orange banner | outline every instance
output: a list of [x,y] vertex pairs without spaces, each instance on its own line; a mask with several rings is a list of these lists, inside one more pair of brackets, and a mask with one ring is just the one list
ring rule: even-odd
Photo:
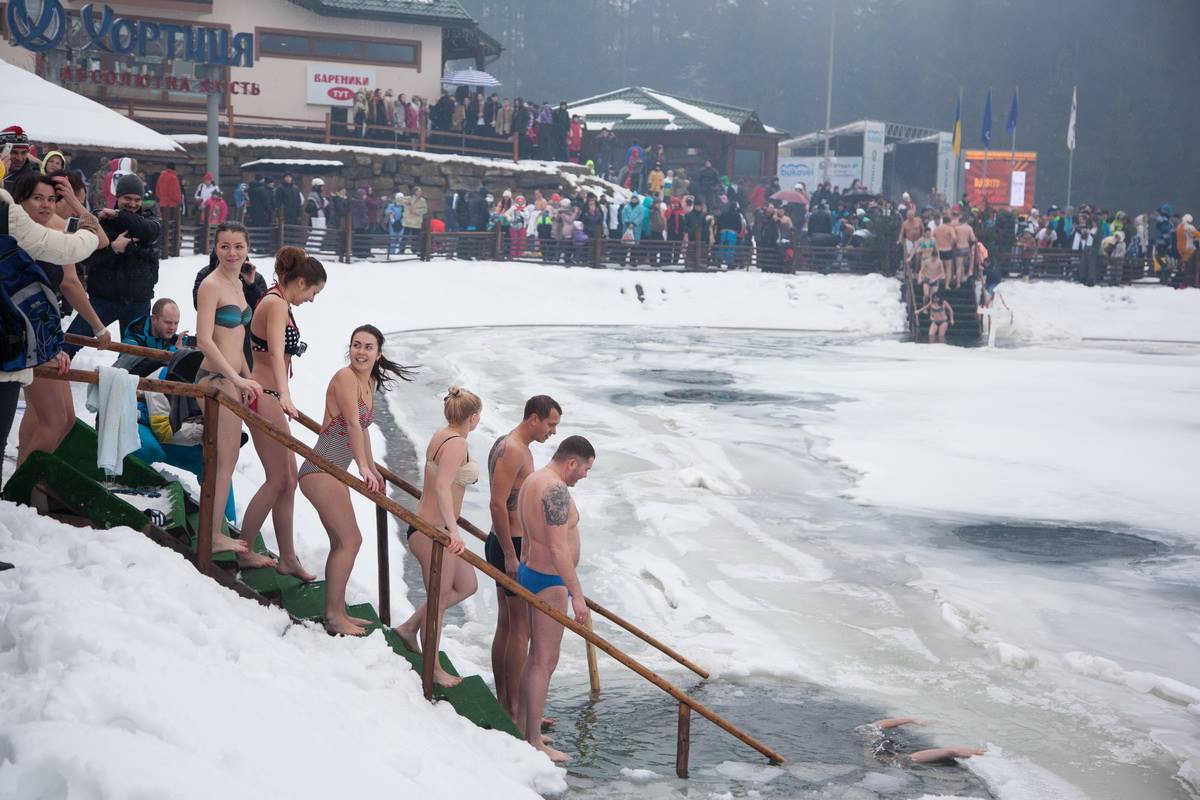
[[972,207],[983,207],[985,202],[992,207],[1012,208],[1026,213],[1034,206],[1037,153],[1032,151],[1016,151],[1015,156],[1009,151],[998,151],[964,150],[965,168],[964,191]]

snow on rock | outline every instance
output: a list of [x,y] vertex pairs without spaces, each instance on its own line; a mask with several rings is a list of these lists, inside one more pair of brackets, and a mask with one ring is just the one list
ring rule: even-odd
[[1013,312],[1013,326],[1006,332],[1003,326],[1005,319],[1001,313],[1000,340],[1008,339],[1024,343],[1093,338],[1107,339],[1162,340],[1200,342],[1200,292],[1175,290],[1157,286],[1088,287],[1076,283],[1007,281],[1001,284],[1001,293]]
[[282,610],[257,606],[203,577],[177,555],[127,528],[99,531],[64,526],[22,507],[0,502],[0,552],[17,567],[0,575],[0,797],[132,797],[229,799],[403,796],[427,798],[529,797],[565,789],[563,773],[535,751],[506,734],[478,729],[443,704],[432,706],[423,699],[417,674],[375,635],[365,640],[333,639],[314,626],[293,626]]

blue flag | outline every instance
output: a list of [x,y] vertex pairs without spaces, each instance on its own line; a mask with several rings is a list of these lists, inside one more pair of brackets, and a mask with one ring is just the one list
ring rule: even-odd
[[1016,90],[1014,90],[1011,106],[1007,121],[1005,130],[1007,134],[1011,135],[1015,134],[1018,120],[1018,98]]
[[990,147],[992,136],[992,95],[989,88],[984,114],[981,138],[985,147]]

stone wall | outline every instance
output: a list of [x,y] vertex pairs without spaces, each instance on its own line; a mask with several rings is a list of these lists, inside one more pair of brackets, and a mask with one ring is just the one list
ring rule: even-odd
[[[421,185],[432,212],[441,212],[446,194],[460,189],[477,190],[482,186],[499,197],[502,191],[509,189],[530,199],[534,190],[573,194],[578,186],[587,187],[598,193],[613,195],[614,187],[589,175],[586,167],[571,164],[517,163],[502,159],[492,160],[369,148],[343,148],[336,146],[292,144],[275,140],[234,140],[221,145],[220,185],[232,207],[232,191],[240,180],[251,181],[258,175],[282,175],[290,167],[274,166],[242,170],[240,165],[262,159],[340,161],[345,166],[324,168],[308,166],[290,168],[298,182],[306,193],[313,177],[325,179],[327,195],[343,186],[352,191],[369,184],[377,196],[389,197],[396,191],[410,192],[412,185]],[[206,171],[206,145],[196,137],[181,137],[190,158],[175,158],[178,174],[192,192]],[[140,164],[149,174],[161,168],[162,163],[148,160]]]

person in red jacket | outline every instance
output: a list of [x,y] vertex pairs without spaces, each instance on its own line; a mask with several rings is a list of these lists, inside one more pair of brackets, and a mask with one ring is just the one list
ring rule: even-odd
[[214,189],[208,200],[205,203],[205,217],[210,225],[219,225],[225,222],[228,217],[228,205],[224,198],[220,189]]
[[160,239],[163,257],[174,257],[179,255],[176,232],[179,222],[180,209],[182,205],[182,188],[174,162],[168,162],[164,170],[160,172],[154,188],[159,202],[161,220],[164,227],[163,234]]
[[571,119],[567,138],[568,160],[572,163],[580,163],[585,125],[580,116],[574,115]]

